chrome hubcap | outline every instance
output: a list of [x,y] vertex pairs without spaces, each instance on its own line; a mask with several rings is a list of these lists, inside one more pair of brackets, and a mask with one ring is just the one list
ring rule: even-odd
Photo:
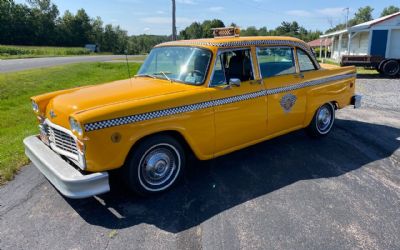
[[162,185],[170,179],[176,168],[175,156],[173,152],[167,148],[161,147],[162,148],[157,148],[151,151],[146,155],[141,164],[142,175],[144,179],[148,184],[155,185]]
[[331,112],[329,108],[327,107],[322,107],[319,111],[317,117],[317,125],[319,130],[323,132],[329,128],[332,118]]

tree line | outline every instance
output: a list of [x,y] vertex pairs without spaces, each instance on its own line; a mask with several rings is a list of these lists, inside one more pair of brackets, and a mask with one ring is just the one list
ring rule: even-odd
[[[86,44],[99,44],[102,51],[117,53],[141,54],[148,53],[153,46],[166,41],[171,40],[171,36],[147,35],[128,36],[127,32],[119,27],[109,24],[104,24],[100,17],[93,18],[88,15],[84,9],[80,9],[75,13],[67,11],[61,15],[56,5],[49,0],[27,0],[26,4],[21,3],[17,3],[13,0],[0,0],[0,44],[21,45],[25,45],[82,47]],[[323,33],[318,30],[308,30],[295,21],[291,22],[283,22],[273,30],[266,27],[257,28],[253,26],[241,30],[241,36],[290,36],[299,38],[305,41],[310,41],[318,38]],[[212,28],[225,27],[225,25],[220,19],[214,19],[201,22],[194,22],[184,29],[180,31],[178,39],[192,39],[212,37]],[[367,6],[362,8],[358,9],[353,18],[349,20],[349,27],[366,21],[372,20],[373,7]],[[398,12],[400,8],[393,6],[389,6],[382,11],[382,16]],[[327,32],[343,29],[346,25],[342,23],[328,30]],[[228,26],[237,26],[234,22]]]
[[[305,41],[310,41],[318,38],[323,32],[316,30],[317,31],[308,30],[301,26],[295,21],[291,22],[282,22],[281,25],[274,29],[268,30],[267,27],[256,28],[255,26],[251,26],[246,29],[241,29],[241,36],[290,36],[299,38]],[[225,24],[221,20],[216,19],[212,20],[206,20],[202,23],[198,22],[194,22],[179,33],[179,38],[184,39],[188,39],[207,38],[213,36],[212,32],[212,28],[225,27]],[[231,23],[229,26],[237,27],[236,23]]]

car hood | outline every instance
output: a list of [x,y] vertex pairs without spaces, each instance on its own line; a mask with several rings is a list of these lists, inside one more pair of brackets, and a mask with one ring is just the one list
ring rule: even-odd
[[[51,122],[64,126],[68,125],[68,117],[73,114],[78,114],[90,110],[127,101],[132,101],[166,95],[189,90],[195,87],[180,83],[176,83],[160,79],[146,78],[140,77],[118,81],[105,84],[79,88],[70,92],[58,95],[51,99],[46,109],[46,116]],[[50,113],[54,114],[51,117]]]

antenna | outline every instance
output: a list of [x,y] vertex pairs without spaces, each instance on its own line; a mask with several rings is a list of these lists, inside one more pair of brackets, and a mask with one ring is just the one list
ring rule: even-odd
[[129,78],[131,78],[130,70],[128,60],[128,50],[127,49],[125,50],[126,62],[128,73]]

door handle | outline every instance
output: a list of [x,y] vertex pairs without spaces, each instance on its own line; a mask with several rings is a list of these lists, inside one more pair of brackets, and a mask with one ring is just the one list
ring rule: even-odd
[[304,78],[304,74],[300,73],[299,74],[295,74],[294,77],[297,78],[303,79]]

